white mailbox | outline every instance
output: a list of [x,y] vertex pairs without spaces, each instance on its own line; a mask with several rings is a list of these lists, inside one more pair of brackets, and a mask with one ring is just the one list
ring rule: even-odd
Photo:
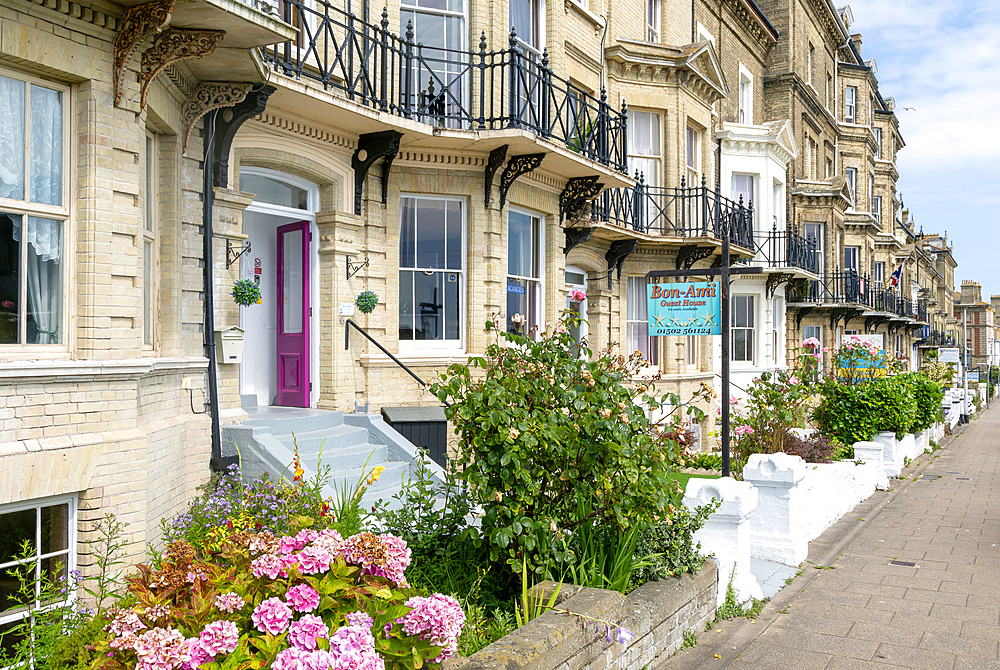
[[244,344],[244,330],[238,327],[232,327],[215,332],[217,357],[218,363],[229,364],[237,364],[242,362],[242,356]]

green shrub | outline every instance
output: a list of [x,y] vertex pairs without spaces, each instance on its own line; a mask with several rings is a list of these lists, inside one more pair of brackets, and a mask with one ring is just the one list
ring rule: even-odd
[[[596,356],[573,338],[568,327],[578,320],[565,319],[549,332],[524,334],[501,332],[499,319],[487,322],[486,330],[498,336],[483,356],[471,359],[468,365],[453,365],[431,389],[440,400],[453,403],[445,410],[460,439],[458,460],[464,468],[460,474],[483,509],[482,538],[489,544],[491,560],[504,560],[518,573],[525,558],[529,569],[539,576],[574,558],[562,540],[574,533],[583,520],[579,511],[586,508],[590,519],[625,530],[633,526],[646,527],[665,514],[669,499],[667,472],[680,451],[676,442],[655,432],[646,413],[667,406],[667,414],[683,406],[676,395],[653,398],[651,385],[631,382],[642,362],[639,354],[627,357],[604,352]],[[688,404],[688,415],[700,422],[704,413]]]
[[814,415],[821,432],[846,445],[852,445],[858,441],[870,441],[878,432],[893,432],[899,440],[913,429],[917,416],[917,406],[915,384],[910,375],[897,375],[889,377],[873,379],[852,384],[846,384],[834,379],[827,380],[821,387],[822,400]]
[[701,567],[706,557],[701,554],[701,545],[693,541],[693,535],[703,527],[709,515],[722,504],[718,500],[711,503],[691,509],[680,505],[665,519],[642,532],[636,546],[636,554],[650,556],[649,565],[640,567],[633,573],[630,587],[633,589],[649,581],[687,573],[697,572]]
[[944,392],[940,384],[932,380],[926,375],[919,373],[911,373],[905,376],[910,377],[910,385],[913,391],[917,407],[914,422],[911,428],[911,432],[919,432],[931,427],[939,418],[942,412],[941,405],[944,396]]
[[910,432],[916,418],[917,406],[912,386],[909,379],[904,374],[875,380],[867,384],[867,393],[874,410],[876,432],[893,432],[899,440],[906,434]]

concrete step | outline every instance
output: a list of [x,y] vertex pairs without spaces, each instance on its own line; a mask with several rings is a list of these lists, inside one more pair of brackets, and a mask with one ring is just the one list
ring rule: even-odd
[[240,425],[267,428],[272,435],[290,435],[293,431],[297,434],[328,429],[343,425],[343,412],[339,412],[301,408],[291,408],[281,407],[275,408],[257,407],[250,418]]
[[384,445],[375,445],[366,443],[340,449],[335,441],[328,440],[324,446],[321,459],[319,452],[303,452],[300,445],[300,456],[303,466],[316,472],[320,466],[329,466],[331,470],[342,471],[360,471],[366,464],[369,471],[377,465],[381,464],[385,465],[388,461],[388,447]]
[[[387,461],[380,463],[369,463],[366,474],[376,465],[383,465],[385,469],[378,480],[366,492],[366,498],[377,492],[381,492],[395,487],[399,487],[403,473],[409,471],[409,464],[396,461]],[[361,467],[330,472],[330,480],[324,490],[324,495],[337,495],[346,482],[346,486],[351,489],[357,484],[363,472]]]
[[368,431],[363,428],[346,425],[341,425],[314,431],[296,431],[287,434],[271,433],[292,451],[297,443],[299,452],[302,457],[319,455],[321,448],[325,456],[339,454],[341,450],[366,444],[368,440]]

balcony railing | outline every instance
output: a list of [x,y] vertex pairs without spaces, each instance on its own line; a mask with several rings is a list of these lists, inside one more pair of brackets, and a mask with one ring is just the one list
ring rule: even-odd
[[935,330],[932,331],[928,330],[921,339],[920,344],[922,346],[938,346],[955,347],[955,341],[954,337],[949,337],[943,332]]
[[789,302],[804,302],[820,304],[851,304],[868,310],[921,321],[927,321],[927,306],[924,300],[913,300],[902,297],[895,289],[872,282],[869,276],[860,274],[852,270],[823,273],[821,279],[806,282],[803,290],[794,290],[789,297]]
[[627,115],[624,105],[621,113],[608,105],[604,91],[598,99],[552,74],[546,52],[539,57],[522,46],[512,31],[507,49],[489,51],[484,32],[477,50],[460,50],[417,43],[412,22],[408,22],[403,38],[389,31],[388,11],[383,9],[380,24],[371,23],[323,0],[285,0],[281,4],[281,18],[298,29],[299,40],[264,48],[263,59],[277,72],[290,77],[315,81],[325,89],[339,90],[345,98],[370,108],[444,128],[475,130],[521,129],[560,144],[587,158],[621,172],[626,172]]
[[798,268],[814,274],[818,274],[818,258],[815,240],[805,238],[790,230],[778,230],[775,223],[770,233],[757,244],[755,258],[751,261],[752,265],[775,268]]
[[725,230],[730,229],[730,243],[749,249],[754,249],[753,216],[752,205],[748,206],[733,201],[708,188],[703,181],[701,186],[687,187],[682,177],[681,187],[663,187],[646,185],[639,174],[636,186],[629,188],[607,189],[593,202],[592,219],[601,221],[646,234],[669,237],[711,237],[721,239]]

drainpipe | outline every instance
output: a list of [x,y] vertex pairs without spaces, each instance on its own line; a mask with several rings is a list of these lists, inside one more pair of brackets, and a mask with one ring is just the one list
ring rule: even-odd
[[208,360],[208,386],[212,444],[211,451],[211,465],[213,470],[218,471],[225,467],[222,461],[220,420],[218,398],[218,381],[215,338],[214,307],[213,248],[214,161],[213,147],[215,139],[215,130],[216,110],[211,110],[204,118],[203,192],[204,288],[204,344]]

